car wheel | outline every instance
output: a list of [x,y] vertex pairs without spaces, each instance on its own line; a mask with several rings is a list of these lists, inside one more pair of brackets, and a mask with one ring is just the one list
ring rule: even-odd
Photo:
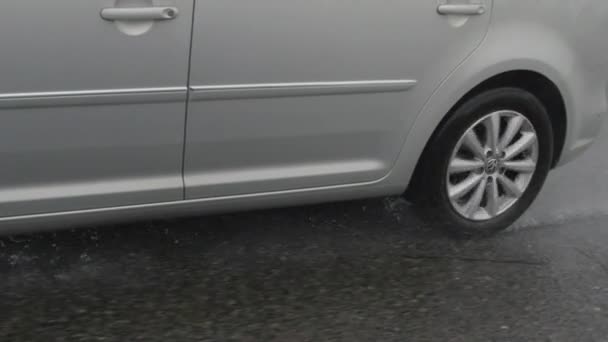
[[460,235],[472,236],[487,235],[503,230],[512,224],[531,204],[538,194],[552,165],[553,151],[553,137],[552,126],[546,108],[534,95],[524,90],[515,88],[501,88],[484,92],[474,96],[458,106],[434,135],[422,156],[421,163],[417,169],[413,181],[414,193],[412,197],[424,215],[442,227]]

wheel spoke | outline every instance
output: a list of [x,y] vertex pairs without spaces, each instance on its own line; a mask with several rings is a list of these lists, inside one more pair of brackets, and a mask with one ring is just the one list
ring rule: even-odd
[[533,175],[536,170],[540,154],[539,147],[539,139],[536,134],[534,125],[523,114],[511,109],[501,109],[487,114],[468,126],[462,135],[458,143],[452,151],[447,170],[445,190],[449,201],[456,212],[463,217],[475,221],[487,221],[508,211],[520,200],[533,180]]
[[480,160],[469,160],[455,157],[451,162],[449,168],[449,172],[450,174],[466,172],[474,171],[480,169],[484,167],[484,162]]
[[499,183],[502,185],[506,193],[510,196],[516,198],[520,198],[522,194],[522,191],[516,183],[512,181],[507,177],[503,175],[499,175],[498,178]]
[[460,198],[471,191],[474,187],[478,185],[485,176],[478,174],[471,174],[471,175],[459,183],[455,185],[450,185],[448,190],[450,199],[456,199]]
[[485,120],[484,124],[486,128],[487,135],[486,142],[486,146],[493,151],[497,151],[499,146],[500,126],[500,113],[496,112],[490,116]]
[[500,206],[499,199],[498,187],[498,183],[495,177],[492,177],[490,184],[487,188],[486,192],[487,200],[487,210],[490,216],[493,217],[497,215],[499,211]]
[[512,161],[507,161],[503,163],[503,165],[506,169],[511,170],[516,172],[527,173],[531,173],[535,170],[536,166],[536,163],[531,159],[526,159],[522,160]]
[[524,122],[524,118],[520,116],[516,116],[509,119],[506,130],[501,139],[499,145],[499,150],[503,150],[511,143],[513,139],[519,131],[522,126]]
[[485,152],[483,147],[479,139],[473,130],[471,129],[466,133],[463,144],[478,158],[481,159],[485,158]]
[[465,206],[465,212],[467,217],[473,218],[474,214],[479,211],[481,202],[487,185],[487,180],[484,176],[477,186],[473,194]]
[[526,132],[522,134],[521,138],[511,145],[506,148],[505,153],[505,159],[510,160],[518,155],[527,149],[531,146],[536,142],[536,135],[531,132]]

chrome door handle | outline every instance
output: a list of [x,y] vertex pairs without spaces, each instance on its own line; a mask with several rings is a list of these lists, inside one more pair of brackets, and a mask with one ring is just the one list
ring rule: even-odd
[[176,18],[179,10],[175,7],[135,7],[133,8],[106,8],[102,9],[100,15],[104,20],[113,21],[118,21],[122,20],[133,21],[162,20],[171,20]]
[[486,9],[485,5],[481,4],[446,4],[442,5],[438,5],[437,12],[442,15],[481,15],[485,13]]

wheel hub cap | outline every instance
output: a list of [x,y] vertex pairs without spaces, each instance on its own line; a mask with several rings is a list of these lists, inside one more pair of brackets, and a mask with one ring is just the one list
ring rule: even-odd
[[488,174],[492,174],[496,172],[498,170],[498,166],[499,162],[497,159],[491,158],[486,161],[485,170],[485,172]]

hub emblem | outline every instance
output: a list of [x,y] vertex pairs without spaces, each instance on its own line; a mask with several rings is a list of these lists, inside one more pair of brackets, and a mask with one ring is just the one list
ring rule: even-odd
[[486,161],[486,171],[488,174],[492,174],[496,172],[498,169],[498,160],[493,158],[490,159]]

